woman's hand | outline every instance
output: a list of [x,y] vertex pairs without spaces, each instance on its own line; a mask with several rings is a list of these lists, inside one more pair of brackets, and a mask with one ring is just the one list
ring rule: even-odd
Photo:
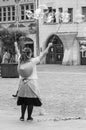
[[47,47],[42,53],[40,56],[40,60],[41,60],[45,57],[48,52],[49,48],[54,44],[50,42]]
[[15,40],[14,45],[17,46],[17,42]]
[[53,47],[53,43],[50,42],[48,45],[49,49],[52,45]]

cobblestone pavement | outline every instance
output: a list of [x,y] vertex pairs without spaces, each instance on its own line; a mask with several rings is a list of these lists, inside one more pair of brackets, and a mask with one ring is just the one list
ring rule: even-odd
[[[86,117],[86,66],[71,66],[53,65],[38,65],[37,68],[38,69],[39,85],[40,90],[43,103],[43,107],[42,105],[43,110],[46,114],[47,115],[51,115],[52,117],[52,119],[60,120],[81,119],[85,119]],[[14,98],[13,99],[12,94],[15,94],[18,87],[19,78],[0,78],[0,110],[7,110],[19,112],[21,108],[16,105],[16,98]],[[41,114],[40,112],[39,114],[40,108],[34,108],[33,116],[34,115]],[[50,120],[49,118],[46,120]]]

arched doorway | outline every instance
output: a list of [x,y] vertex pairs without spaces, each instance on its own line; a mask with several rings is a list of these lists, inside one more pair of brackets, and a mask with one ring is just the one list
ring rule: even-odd
[[46,44],[46,48],[48,45],[50,41],[51,43],[54,36],[53,44],[54,45],[50,48],[48,53],[46,57],[46,64],[62,64],[63,55],[64,53],[64,49],[63,44],[61,40],[58,36],[53,34],[54,35],[52,35],[48,38]]

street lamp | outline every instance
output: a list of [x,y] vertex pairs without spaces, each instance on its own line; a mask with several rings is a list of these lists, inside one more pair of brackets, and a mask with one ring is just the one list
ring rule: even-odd
[[19,18],[19,2],[22,0],[15,0],[16,4],[16,20],[17,28],[18,30]]
[[45,8],[45,5],[39,5],[38,1],[39,2],[38,0],[37,0],[36,7],[36,9],[34,13],[29,10],[25,10],[26,16],[29,18],[33,18],[35,20],[36,24],[36,37],[37,49],[38,49],[37,51],[38,55],[37,53],[38,56],[40,52],[39,41],[39,19],[43,18],[43,9],[41,8]]

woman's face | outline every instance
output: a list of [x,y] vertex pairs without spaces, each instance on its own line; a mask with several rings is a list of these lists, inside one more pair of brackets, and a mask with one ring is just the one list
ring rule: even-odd
[[28,56],[27,54],[28,58],[30,58],[32,57],[32,50]]

